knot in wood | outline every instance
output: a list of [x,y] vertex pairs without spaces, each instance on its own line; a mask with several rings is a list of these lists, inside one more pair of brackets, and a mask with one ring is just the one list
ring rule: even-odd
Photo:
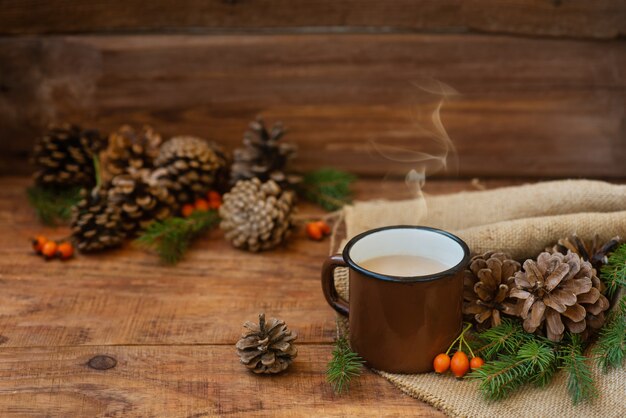
[[97,355],[89,360],[87,364],[90,368],[97,370],[107,370],[115,367],[117,363],[116,359],[110,356],[106,355]]

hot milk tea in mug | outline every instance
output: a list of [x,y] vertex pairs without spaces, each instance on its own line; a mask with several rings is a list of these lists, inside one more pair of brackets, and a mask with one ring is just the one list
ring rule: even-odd
[[446,265],[434,259],[415,255],[388,255],[372,258],[361,262],[360,265],[367,270],[377,273],[401,277],[410,277],[428,275],[443,271],[447,269]]
[[[352,348],[373,368],[389,372],[404,373],[426,372],[432,370],[432,360],[438,353],[443,352],[462,329],[462,311],[463,272],[469,261],[470,256],[468,247],[461,239],[447,232],[433,228],[410,226],[392,226],[367,231],[351,239],[345,247],[343,253],[329,257],[324,264],[322,271],[322,284],[325,296],[329,304],[340,313],[348,316],[350,327],[350,340]],[[334,284],[334,270],[338,267],[349,267],[349,302],[340,298]]]

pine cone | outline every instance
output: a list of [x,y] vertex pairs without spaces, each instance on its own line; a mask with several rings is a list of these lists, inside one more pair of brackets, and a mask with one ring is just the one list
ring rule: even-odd
[[[578,296],[578,303],[584,307],[586,312],[585,323],[585,327],[583,331],[583,339],[587,339],[588,335],[597,331],[604,325],[606,319],[605,316],[605,312],[610,308],[610,302],[604,295],[606,288],[600,279],[595,274],[591,277],[592,283],[592,288],[585,297]],[[571,328],[577,326],[573,323],[568,324],[570,331]],[[582,328],[582,323],[578,323],[578,327]],[[564,318],[567,322],[568,318]]]
[[148,170],[131,170],[127,173],[116,176],[112,179],[108,194],[109,205],[117,206],[120,210],[122,229],[128,238],[132,236],[138,231],[146,229],[152,222],[166,219],[172,215],[175,204],[174,200],[167,190],[158,183]]
[[58,187],[79,186],[92,187],[95,183],[95,174],[93,158],[105,145],[105,141],[96,130],[84,130],[79,126],[67,124],[59,126],[52,126],[44,136],[38,140],[34,148],[33,161],[37,168],[34,177],[36,183],[42,186],[54,186]]
[[209,190],[219,188],[220,177],[224,175],[224,168],[226,164],[226,158],[217,145],[195,137],[185,136],[179,136],[171,139],[164,143],[155,162],[156,166],[155,175],[161,184],[168,189],[169,193],[173,195],[178,205],[182,206],[187,203],[193,203],[198,197],[204,197]]
[[[482,324],[487,328],[491,326],[497,326],[501,324],[501,313],[517,316],[520,305],[508,297],[510,288],[514,287],[514,274],[520,270],[520,264],[506,254],[498,252],[487,252],[481,255],[474,256],[470,261],[469,269],[465,271],[464,284],[464,295],[463,314],[472,315],[477,324]],[[485,323],[486,319],[491,319],[490,324]]]
[[137,170],[147,168],[152,168],[154,160],[158,154],[160,145],[162,140],[160,135],[149,126],[144,126],[140,132],[128,125],[123,125],[115,132],[110,134],[108,147],[103,156],[103,163],[107,179],[127,172],[129,168]]
[[243,147],[234,150],[234,159],[231,169],[231,184],[235,184],[237,181],[258,178],[262,181],[273,180],[284,188],[291,188],[301,180],[299,176],[285,174],[286,166],[289,160],[294,158],[297,150],[295,145],[279,141],[285,132],[282,125],[276,122],[271,131],[267,130],[262,119],[260,119],[250,123],[248,131],[244,134]]
[[546,336],[553,341],[560,341],[566,328],[573,333],[580,333],[598,328],[604,321],[604,312],[609,306],[609,301],[600,293],[600,283],[591,264],[581,259],[577,254],[570,252],[566,254],[542,252],[535,261],[527,259],[523,265],[523,270],[515,274],[516,287],[511,290],[510,297],[524,301],[519,314],[524,320],[524,329],[528,332],[533,332],[545,325]]
[[81,191],[82,199],[77,205],[73,207],[73,219],[71,224],[72,236],[78,250],[82,252],[89,252],[101,250],[118,246],[122,243],[124,236],[121,227],[121,220],[119,208],[107,204],[107,196],[106,191],[96,188],[90,192],[85,189]]
[[295,199],[293,193],[289,191],[283,191],[279,185],[272,180],[262,183],[257,177],[251,180],[239,181],[230,192],[224,195],[220,213],[222,220],[220,226],[225,232],[225,238],[230,241],[235,247],[255,252],[270,249],[282,243],[288,236],[292,222],[292,217],[295,207]]
[[272,318],[266,324],[265,319],[265,314],[259,314],[259,324],[247,322],[243,326],[248,329],[242,336],[236,345],[238,355],[242,364],[255,373],[265,373],[270,374],[282,372],[292,363],[297,354],[297,349],[294,344],[297,335],[288,330],[284,322],[278,319]]
[[619,235],[604,243],[599,241],[598,235],[594,236],[594,240],[586,241],[574,234],[566,238],[561,239],[552,247],[546,248],[546,252],[558,252],[564,255],[569,251],[577,254],[584,260],[590,262],[598,273],[601,267],[608,262],[608,254],[615,250],[621,240]]

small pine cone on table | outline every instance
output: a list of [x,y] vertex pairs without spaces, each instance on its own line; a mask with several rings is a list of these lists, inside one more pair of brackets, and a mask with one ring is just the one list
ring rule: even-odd
[[76,125],[65,124],[58,126],[51,126],[45,135],[38,140],[34,148],[33,161],[36,167],[34,175],[35,182],[41,186],[64,187],[82,186],[93,187],[96,182],[94,163],[94,156],[106,145],[106,140],[102,138],[97,130],[85,130]]
[[133,237],[138,231],[146,229],[153,222],[160,221],[172,216],[175,206],[175,201],[165,188],[159,184],[149,170],[131,170],[127,173],[115,176],[111,181],[108,191],[109,204],[118,207],[120,211],[122,229],[127,237]]
[[526,260],[523,265],[523,270],[515,274],[515,288],[511,290],[510,296],[523,302],[519,315],[524,319],[523,325],[525,330],[531,333],[544,328],[546,336],[553,341],[561,341],[565,330],[585,336],[590,332],[601,327],[604,320],[604,312],[609,308],[609,303],[605,296],[601,294],[601,282],[595,275],[595,271],[590,263],[581,259],[577,254],[570,252],[566,254],[542,252],[535,260]]
[[284,371],[293,361],[297,354],[297,349],[294,342],[298,336],[288,329],[283,320],[272,318],[266,323],[265,318],[265,314],[259,314],[259,323],[246,322],[244,326],[247,330],[242,336],[236,345],[237,352],[240,358],[240,362],[253,372],[259,374],[263,373],[268,374],[278,373]]
[[212,189],[220,189],[225,175],[226,157],[217,145],[199,138],[188,136],[177,136],[164,143],[155,162],[155,176],[161,185],[167,188],[174,198],[179,206],[189,203],[193,203],[197,198],[204,198],[207,192]]
[[233,162],[230,176],[231,184],[236,184],[237,181],[258,178],[262,181],[273,180],[284,188],[292,188],[302,180],[299,176],[286,173],[286,167],[289,161],[296,156],[297,149],[294,144],[286,143],[280,140],[286,132],[281,123],[275,123],[271,130],[267,129],[262,119],[258,119],[250,123],[248,131],[244,134],[243,147],[235,149],[233,156]]
[[119,246],[123,242],[124,236],[121,226],[121,221],[120,210],[114,206],[108,205],[106,191],[99,188],[95,188],[91,191],[81,190],[82,199],[77,205],[73,207],[73,218],[71,224],[72,238],[75,243],[78,250],[82,252],[90,252],[102,250]]
[[150,126],[145,126],[139,131],[128,125],[123,125],[117,131],[110,134],[108,147],[103,154],[103,165],[106,178],[109,179],[117,175],[125,173],[130,169],[138,170],[153,167],[154,160],[158,154],[162,139],[160,135]]
[[295,210],[295,197],[292,191],[283,191],[279,185],[272,180],[262,183],[259,179],[255,178],[251,180],[240,181],[232,188],[230,192],[225,194],[219,212],[222,219],[220,226],[225,233],[225,237],[237,248],[248,250],[254,252],[271,249],[285,241],[289,234],[292,223],[292,216]]
[[602,266],[608,262],[608,254],[615,250],[621,241],[619,236],[614,237],[606,242],[602,242],[597,235],[591,240],[583,240],[575,234],[573,234],[565,238],[561,239],[552,247],[545,248],[547,252],[558,252],[564,255],[569,251],[577,254],[585,261],[590,262],[598,274]]
[[480,328],[486,328],[501,325],[501,313],[515,316],[518,312],[520,305],[516,301],[509,298],[509,291],[514,285],[514,276],[520,269],[520,264],[505,253],[491,251],[472,257],[469,267],[465,272],[464,281],[464,293],[463,314],[472,316]]

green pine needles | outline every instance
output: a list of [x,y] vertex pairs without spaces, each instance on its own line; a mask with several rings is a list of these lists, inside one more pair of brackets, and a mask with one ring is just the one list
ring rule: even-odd
[[504,318],[501,325],[479,333],[478,340],[484,345],[475,350],[489,360],[480,368],[472,371],[467,377],[480,382],[479,389],[488,400],[500,400],[510,395],[513,391],[526,384],[530,384],[540,387],[547,385],[560,368],[568,374],[567,389],[574,404],[590,400],[597,396],[588,359],[584,354],[585,345],[579,335],[568,333],[559,344],[537,335],[526,333],[519,322]]
[[485,363],[482,367],[471,372],[468,378],[480,381],[479,389],[488,400],[498,400],[507,396],[513,391],[524,384],[530,382],[540,385],[545,385],[553,373],[556,355],[548,341],[542,341],[537,338],[523,343],[515,354],[505,354],[498,356],[497,360]]
[[39,219],[44,224],[50,226],[54,226],[60,223],[68,222],[71,218],[72,212],[72,207],[80,201],[80,188],[52,188],[37,186],[27,188],[27,193],[29,202],[34,208]]
[[175,217],[169,218],[163,221],[152,223],[135,241],[138,246],[145,249],[155,250],[163,262],[167,264],[175,264],[181,260],[189,246],[191,241],[206,231],[217,226],[219,222],[219,217],[216,210],[211,210],[207,211],[194,211],[188,218]]
[[622,244],[611,254],[606,265],[604,265],[601,269],[600,277],[607,287],[607,297],[612,298],[620,287],[626,287],[626,244]]
[[361,374],[364,362],[359,355],[352,351],[346,337],[343,335],[337,338],[334,349],[332,353],[332,358],[327,367],[327,379],[335,392],[339,394],[345,391],[348,391],[351,380]]
[[518,321],[514,321],[504,318],[501,325],[491,328],[483,332],[478,335],[479,341],[482,345],[475,349],[474,353],[481,356],[486,361],[493,359],[499,354],[515,354],[521,345],[533,338],[524,331],[521,325]]
[[352,199],[352,193],[350,187],[356,178],[354,175],[343,171],[327,168],[323,168],[306,174],[300,186],[300,191],[304,198],[323,207],[326,210],[331,211],[339,209],[346,204],[350,203]]
[[618,306],[610,315],[606,323],[599,333],[599,337],[596,345],[592,353],[596,356],[596,362],[605,373],[612,368],[616,368],[623,367],[626,356],[626,296],[622,296]]
[[588,364],[588,359],[583,353],[584,347],[580,335],[576,334],[569,334],[566,342],[562,343],[558,352],[558,358],[561,365],[560,368],[566,371],[568,376],[567,381],[567,389],[575,405],[580,403],[597,397],[597,390],[596,390],[590,368]]
[[[482,356],[491,360],[469,374],[468,378],[480,381],[479,388],[487,400],[501,400],[526,383],[541,387],[549,383],[558,370],[563,370],[567,375],[567,389],[574,404],[589,401],[598,396],[590,366],[590,358],[584,355],[586,344],[578,334],[567,333],[561,342],[555,343],[537,335],[526,333],[519,323],[504,319],[502,324],[478,334],[478,341],[485,345],[476,349]],[[593,352],[596,361],[604,371],[613,368],[622,367],[626,356],[626,295],[619,303],[619,308],[610,315],[606,325],[602,329]]]
[[[526,383],[541,386],[547,385],[558,370],[563,370],[567,375],[567,389],[574,404],[589,401],[599,395],[594,383],[590,362],[592,358],[603,371],[623,367],[626,357],[626,296],[622,296],[616,308],[608,316],[606,323],[600,331],[590,357],[585,355],[585,351],[590,341],[583,341],[581,335],[567,333],[561,342],[555,343],[534,334],[526,333],[519,320],[503,319],[502,324],[479,333],[475,336],[479,345],[474,351],[488,361],[480,368],[472,371],[467,377],[480,382],[479,389],[488,400],[502,399]],[[626,283],[626,244],[623,244],[610,255],[607,264],[602,268],[600,276],[607,288],[607,297],[612,298]]]

